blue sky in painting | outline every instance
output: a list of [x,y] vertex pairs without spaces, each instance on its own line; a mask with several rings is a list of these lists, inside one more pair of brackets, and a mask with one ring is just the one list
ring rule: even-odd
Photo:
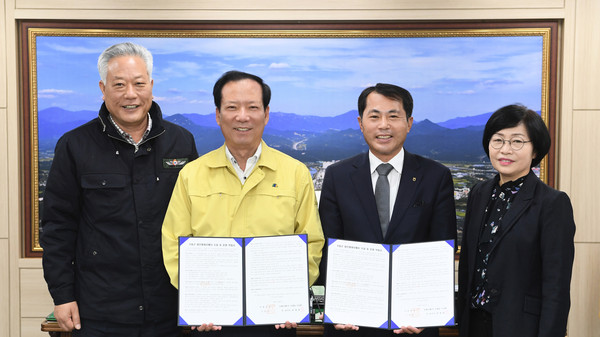
[[173,38],[167,39],[151,38],[55,37],[38,36],[36,41],[37,51],[38,109],[56,106],[72,111],[83,110],[97,110],[102,101],[98,85],[99,77],[96,66],[98,56],[107,46],[124,41],[132,41],[146,46],[154,55],[154,96],[166,115],[178,113],[193,113],[206,114],[214,112],[212,89],[215,81],[223,72],[236,69],[260,75],[272,87],[271,111],[294,113],[302,115],[334,116],[355,109],[358,95],[365,87],[380,82],[394,83],[407,89],[413,94],[415,105],[413,116],[418,121],[425,119],[440,122],[456,117],[476,115],[493,111],[506,104],[521,103],[537,111],[541,110],[542,48],[542,37],[465,37],[443,38],[325,38],[321,39],[225,38]]

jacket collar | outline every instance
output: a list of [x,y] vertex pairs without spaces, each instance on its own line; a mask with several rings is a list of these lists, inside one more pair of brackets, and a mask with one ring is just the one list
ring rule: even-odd
[[[384,236],[380,227],[375,198],[374,196],[371,176],[368,152],[361,155],[357,156],[352,164],[355,169],[351,174],[351,179],[363,209],[369,221],[369,225],[379,238],[380,242],[384,242]],[[400,188],[402,192],[397,194],[387,235],[385,237],[392,237],[391,233],[396,229],[404,214],[410,207],[410,203],[422,177],[420,166],[414,155],[404,149],[404,160],[400,184]],[[365,193],[365,191],[371,191],[371,193]]]
[[[260,167],[265,167],[273,170],[277,170],[277,161],[274,155],[274,150],[267,145],[262,139],[261,141],[262,151],[255,168]],[[227,157],[224,143],[220,148],[214,151],[210,154],[212,158],[208,162],[208,166],[212,168],[225,167],[230,167],[235,172],[231,163]]]
[[354,169],[354,171],[350,173],[350,177],[362,208],[368,220],[368,224],[367,224],[377,237],[380,242],[383,242],[383,236],[380,225],[379,220],[375,197],[374,196],[371,176],[368,152],[357,156],[352,164]]
[[[149,111],[153,123],[152,128],[146,139],[154,138],[164,132],[164,128],[162,116],[162,112],[158,104],[153,101],[151,107]],[[106,107],[105,103],[103,103],[99,111],[98,118],[101,123],[102,132],[106,133],[109,135],[118,139],[122,139],[120,135],[114,126],[109,119],[109,112]]]
[[397,194],[388,232],[396,228],[395,224],[398,224],[403,217],[406,211],[411,208],[414,196],[420,183],[423,178],[422,174],[423,174],[415,155],[405,151],[405,155],[400,183],[400,188],[402,192]]
[[499,237],[495,239],[490,251],[492,253],[499,243],[514,226],[523,213],[531,204],[533,200],[536,186],[538,182],[540,182],[539,178],[530,170],[522,186],[512,203],[510,208],[503,217],[502,224],[502,229]]
[[[499,243],[514,226],[522,214],[530,205],[534,197],[536,186],[540,181],[533,171],[530,171],[521,188],[512,203],[511,207],[503,217],[502,229],[499,237],[495,239],[490,251],[492,253]],[[472,197],[476,200],[473,205],[473,209],[476,213],[473,214],[472,221],[474,228],[470,229],[469,236],[477,243],[480,231],[484,223],[485,208],[487,207],[493,189],[498,183],[499,178],[498,176],[483,183],[477,194]],[[476,249],[472,249],[471,254],[470,261],[474,261]]]

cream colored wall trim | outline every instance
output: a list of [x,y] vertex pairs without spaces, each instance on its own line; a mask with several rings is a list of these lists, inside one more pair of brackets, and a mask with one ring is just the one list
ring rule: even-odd
[[597,156],[576,153],[576,149],[600,148],[596,130],[600,114],[600,97],[595,91],[600,85],[600,41],[592,34],[600,29],[600,23],[595,21],[600,8],[600,2],[596,0],[454,0],[371,0],[308,0],[301,2],[294,0],[255,0],[249,9],[245,0],[220,1],[214,0],[133,0],[124,2],[120,0],[88,1],[73,0],[0,0],[0,158],[7,159],[0,167],[0,303],[9,303],[0,307],[0,336],[44,336],[39,330],[40,319],[53,308],[43,277],[40,259],[21,259],[21,172],[19,164],[20,129],[16,45],[16,21],[20,19],[81,20],[138,20],[227,21],[231,22],[301,20],[347,21],[408,20],[491,20],[514,19],[564,19],[558,83],[557,112],[558,188],[567,192],[572,198],[577,221],[576,256],[572,286],[572,306],[569,321],[569,337],[588,336],[600,330],[600,322],[598,318],[600,290],[600,231],[594,226],[600,214],[597,206],[600,201],[591,191],[600,189],[600,181],[595,171],[600,164]]
[[21,337],[47,337],[49,336],[48,332],[41,332],[41,320],[38,318],[24,318],[20,321]]
[[42,267],[42,260],[39,258],[22,258],[20,259],[19,260],[19,269],[41,269]]
[[[7,81],[6,72],[6,38],[5,34],[6,30],[5,28],[6,24],[5,16],[4,1],[0,2],[0,27],[2,28],[0,31],[0,108],[6,108],[6,85]],[[5,213],[0,213],[1,214]]]
[[21,190],[20,147],[20,131],[18,94],[17,67],[16,51],[17,49],[14,12],[15,0],[0,0],[5,9],[5,46],[7,51],[5,68],[7,81],[6,86],[7,101],[6,130],[6,139],[2,144],[7,150],[6,162],[8,174],[7,193],[9,197],[7,201],[8,211],[7,215],[9,236],[8,254],[9,262],[9,293],[10,299],[8,304],[9,312],[9,332],[8,336],[21,336],[20,298],[20,284],[19,259],[21,252],[21,233],[22,225],[20,201],[22,197]]
[[[6,128],[7,124],[7,111],[6,109],[7,101],[6,97],[7,93],[7,75],[6,70],[7,66],[6,59],[6,34],[5,5],[4,1],[0,1],[0,26],[2,29],[0,32],[0,158],[7,158],[7,132]],[[0,164],[0,238],[8,238],[8,195],[7,190],[8,178],[7,163],[4,159]],[[4,284],[0,283],[0,291],[8,290],[8,281]],[[5,253],[8,254],[8,249]],[[8,264],[5,265],[8,269]]]
[[43,269],[20,269],[21,279],[21,294],[20,298],[21,314],[21,318],[40,318],[39,323],[41,323],[41,319],[53,311],[54,306],[45,282],[40,282],[43,278]]
[[[6,70],[7,66],[6,59],[6,34],[5,5],[4,0],[0,1],[0,88],[0,158],[7,158],[7,112],[6,108],[7,102],[7,74]],[[8,226],[9,222],[8,217],[8,164],[5,159],[0,162],[0,238],[8,238]],[[8,281],[4,284],[0,282],[0,291],[8,290]],[[8,250],[6,250],[5,254],[8,254]]]
[[384,9],[419,9],[432,10],[455,9],[467,9],[480,8],[495,9],[560,8],[564,7],[564,0],[505,0],[501,1],[493,0],[456,0],[452,1],[442,0],[379,0],[375,1],[353,0],[306,0],[302,1],[290,0],[258,0],[254,1],[240,0],[221,1],[173,0],[168,2],[156,0],[131,0],[126,2],[118,0],[91,1],[69,0],[54,0],[50,2],[46,0],[16,0],[16,9],[29,8],[46,9],[50,8],[81,9],[113,9],[117,8],[125,10],[140,9],[199,10],[269,10],[273,9],[280,10],[293,10],[314,9],[334,11],[341,9],[370,9],[374,7]]
[[[574,83],[574,98],[573,102],[574,109],[600,109],[600,95],[597,94],[600,87],[600,61],[600,45],[598,42],[598,33],[600,30],[600,22],[597,17],[600,13],[600,1],[594,0],[577,0],[576,4],[576,18],[575,53],[580,56],[575,64],[574,72],[576,80]],[[596,76],[589,76],[593,74]]]
[[[9,196],[8,191],[8,163],[4,160],[0,160],[0,239],[8,239],[8,235],[9,231],[8,226],[9,222],[8,215],[8,200]],[[4,108],[0,108],[0,158],[8,158],[7,138],[6,140],[7,132],[7,110]],[[0,63],[0,66],[5,65]]]
[[571,195],[572,191],[572,184],[571,180],[572,172],[572,157],[573,153],[572,149],[573,125],[573,88],[574,76],[573,72],[574,66],[575,52],[574,47],[576,30],[575,27],[575,1],[569,1],[565,6],[565,14],[566,18],[573,18],[564,20],[559,41],[559,60],[563,61],[558,63],[557,96],[557,122],[556,139],[559,141],[555,143],[557,167],[557,188]]
[[0,336],[10,336],[9,331],[9,305],[10,301],[9,284],[9,273],[5,272],[9,269],[8,239],[1,238],[0,241],[0,303],[4,303],[0,307]]
[[572,337],[587,336],[597,336],[600,329],[600,318],[598,317],[600,309],[600,243],[577,243],[576,248],[575,261],[573,271],[573,276],[571,286],[571,311],[568,324],[568,336]]
[[294,11],[272,10],[254,10],[250,11],[232,10],[187,10],[183,11],[167,10],[131,10],[127,11],[117,10],[72,10],[50,9],[19,9],[14,12],[17,19],[47,19],[64,20],[65,18],[91,20],[166,20],[199,21],[252,21],[263,20],[267,21],[298,20],[308,21],[313,20],[339,21],[358,20],[362,21],[367,20],[460,20],[485,19],[490,20],[507,19],[557,19],[565,17],[563,9],[542,9],[522,10],[508,9],[494,10],[490,9],[433,11],[429,10],[389,10],[385,9],[369,10],[337,10],[333,16],[331,11],[323,10],[300,10]]
[[[574,110],[572,122],[574,130],[583,130],[573,134],[573,149],[579,149],[578,151],[573,150],[572,157],[574,167],[572,171],[577,173],[571,177],[572,185],[572,191],[571,196],[574,210],[576,225],[578,225],[575,237],[575,242],[600,242],[600,226],[596,225],[600,216],[600,196],[597,189],[600,185],[600,178],[598,175],[598,156],[594,155],[600,147],[600,137],[595,129],[600,123],[600,110],[592,111]],[[584,149],[590,149],[586,152]]]

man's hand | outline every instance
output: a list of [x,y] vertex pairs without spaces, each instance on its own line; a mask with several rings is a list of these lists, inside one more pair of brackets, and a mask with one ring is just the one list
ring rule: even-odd
[[56,305],[54,309],[54,315],[60,327],[64,330],[71,331],[74,329],[78,330],[81,329],[81,324],[77,302],[73,301],[59,305]]
[[335,324],[334,327],[336,330],[351,331],[355,331],[359,330],[359,327],[351,324]]
[[292,323],[288,321],[284,322],[286,323],[280,324],[275,325],[275,328],[278,329],[286,329],[297,328],[297,323],[295,322]]
[[222,327],[221,326],[213,325],[213,323],[209,323],[207,324],[203,324],[199,326],[191,326],[191,330],[204,331],[216,331],[221,330]]
[[[355,331],[359,330],[359,327],[351,324],[335,324],[334,327],[336,330],[351,331]],[[324,313],[321,313],[319,317],[322,322],[324,318]]]
[[400,334],[404,333],[409,334],[419,334],[425,329],[420,328],[416,328],[411,326],[403,326],[399,329],[394,330],[392,331],[396,334]]

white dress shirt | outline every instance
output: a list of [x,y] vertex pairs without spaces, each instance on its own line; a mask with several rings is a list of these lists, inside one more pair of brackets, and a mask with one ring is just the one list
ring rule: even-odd
[[[404,159],[404,150],[402,147],[401,151],[388,162],[386,162],[393,166],[393,169],[389,172],[387,177],[388,179],[390,190],[390,220],[393,213],[394,206],[395,202],[398,192],[403,165]],[[380,159],[375,156],[370,150],[369,155],[370,168],[373,191],[374,194],[377,180],[379,176],[378,172],[376,170],[379,165],[383,163]]]
[[262,150],[262,143],[260,143],[254,155],[247,159],[246,163],[245,170],[242,170],[236,159],[234,157],[229,150],[227,146],[225,146],[226,153],[227,157],[231,162],[243,186],[246,180],[249,176],[256,165],[257,162],[260,157]]

